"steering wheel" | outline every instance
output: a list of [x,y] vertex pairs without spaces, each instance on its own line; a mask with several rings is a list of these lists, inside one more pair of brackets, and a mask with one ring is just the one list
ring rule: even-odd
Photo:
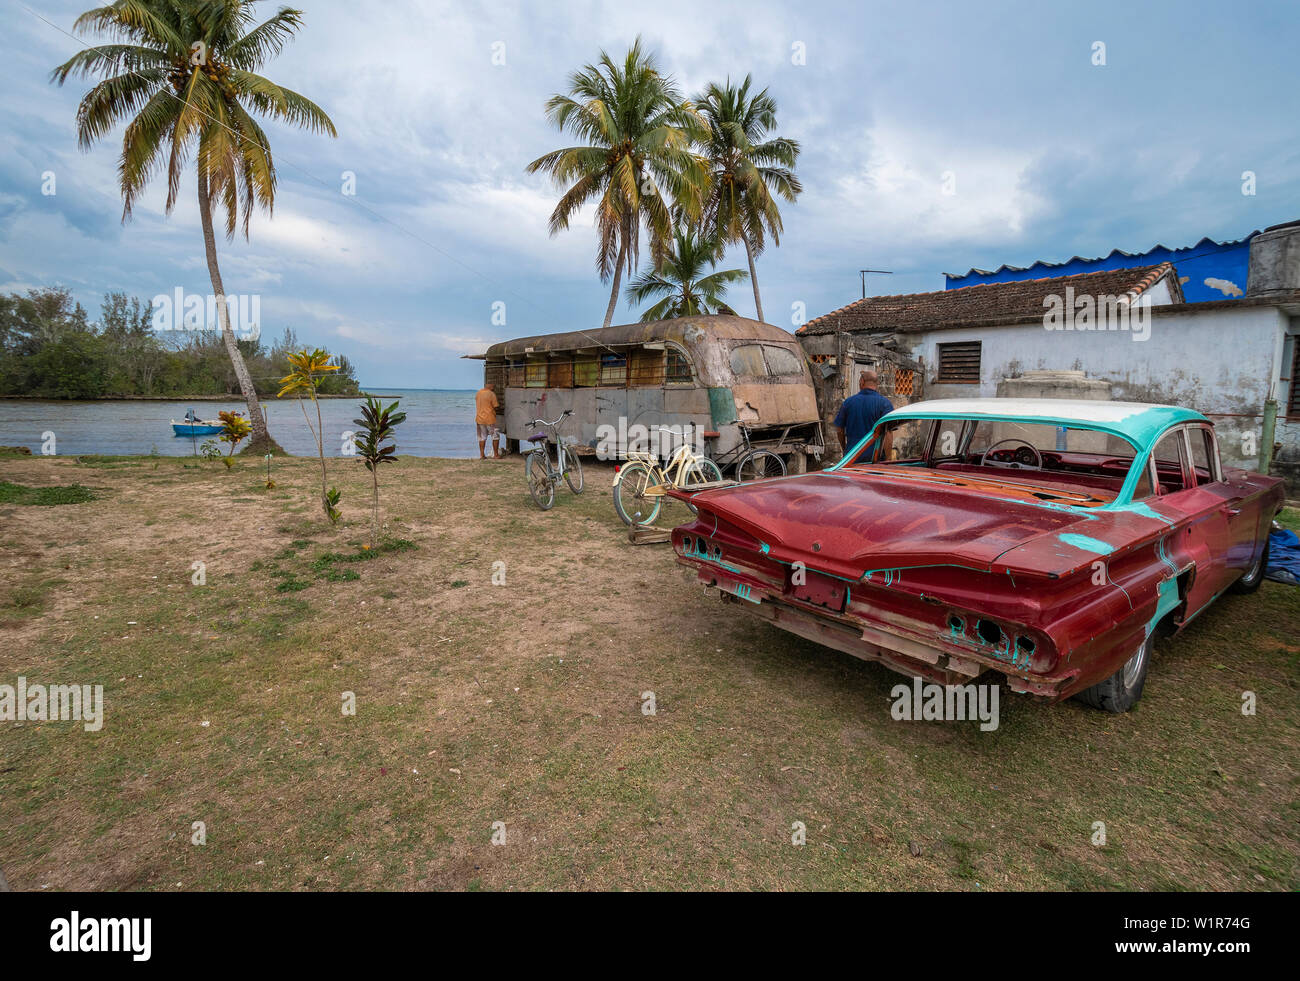
[[[988,447],[982,456],[980,462],[980,466],[988,465],[1005,468],[1031,468],[1041,470],[1043,466],[1043,459],[1041,454],[1032,444],[1021,438],[1011,437],[997,442]],[[1008,443],[1020,443],[1033,454],[1033,463],[1017,460],[1007,463],[995,462],[989,463],[989,456],[996,448]],[[1015,456],[1020,457],[1019,452]]]

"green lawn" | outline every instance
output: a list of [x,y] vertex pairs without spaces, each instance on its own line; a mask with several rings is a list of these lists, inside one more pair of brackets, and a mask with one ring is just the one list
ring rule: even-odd
[[[0,682],[103,683],[107,707],[101,732],[68,723],[0,723],[0,866],[13,889],[671,889],[1295,889],[1300,887],[1300,638],[1300,590],[1267,581],[1257,595],[1224,597],[1182,635],[1158,646],[1143,702],[1124,717],[1002,693],[1000,729],[982,734],[975,724],[894,722],[888,710],[895,674],[776,631],[695,586],[664,545],[629,546],[608,495],[612,468],[588,465],[586,494],[558,491],[555,510],[540,513],[527,499],[520,462],[402,460],[383,474],[386,527],[381,547],[368,550],[369,475],[353,461],[331,461],[346,517],[337,529],[320,517],[313,461],[277,458],[271,491],[258,461],[237,461],[234,469],[163,457],[0,460],[3,486],[86,488],[93,500],[41,508],[0,497]],[[1257,715],[1240,712],[1245,691],[1256,693]],[[795,821],[806,827],[806,845],[790,843]],[[1106,845],[1092,844],[1095,822],[1105,822]],[[654,692],[656,715],[642,714],[644,692]],[[194,822],[204,822],[207,843],[192,844]],[[505,845],[493,845],[494,822],[505,822]]]

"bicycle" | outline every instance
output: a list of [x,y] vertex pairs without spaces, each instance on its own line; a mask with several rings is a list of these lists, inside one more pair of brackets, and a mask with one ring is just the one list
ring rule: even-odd
[[[785,476],[786,472],[786,465],[782,457],[777,453],[767,449],[753,447],[750,441],[748,428],[742,425],[738,427],[744,444],[734,452],[742,454],[736,464],[736,480],[741,483],[773,477]],[[778,449],[782,446],[789,431],[787,427],[778,444]]]
[[[631,451],[627,454],[630,461],[619,468],[613,484],[614,507],[622,521],[628,525],[652,523],[657,516],[667,489],[693,488],[724,480],[722,471],[713,461],[691,449],[689,442],[684,440],[671,456],[666,466],[661,466],[659,459],[655,454]],[[693,514],[698,510],[690,502],[684,502]]]
[[553,506],[556,487],[562,477],[574,494],[581,494],[584,486],[581,462],[575,450],[563,442],[558,430],[559,424],[574,411],[567,408],[554,422],[548,422],[542,419],[530,420],[527,426],[537,425],[551,429],[555,432],[556,455],[556,465],[552,467],[550,455],[547,450],[548,438],[544,431],[535,433],[527,439],[535,447],[525,457],[525,476],[530,494],[541,510],[548,510]]

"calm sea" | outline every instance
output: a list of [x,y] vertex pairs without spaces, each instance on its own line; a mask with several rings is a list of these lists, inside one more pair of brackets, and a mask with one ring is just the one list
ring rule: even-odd
[[[191,405],[202,419],[215,419],[219,410],[245,410],[241,401],[42,401],[23,399],[0,399],[0,445],[26,445],[39,454],[44,432],[55,433],[57,455],[95,454],[127,455],[156,453],[173,457],[194,453],[192,439],[174,436],[170,420],[180,422]],[[372,389],[371,393],[387,402],[397,399],[409,418],[398,428],[395,441],[399,455],[450,457],[478,456],[474,422],[474,390]],[[270,434],[291,454],[308,455],[317,452],[297,401],[264,401]],[[352,420],[359,416],[359,399],[327,399],[320,401],[327,455],[342,456],[343,432],[357,429]],[[315,426],[315,412],[309,401],[303,404]]]

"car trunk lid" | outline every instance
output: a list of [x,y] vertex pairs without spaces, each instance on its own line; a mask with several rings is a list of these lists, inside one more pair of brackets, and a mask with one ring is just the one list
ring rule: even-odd
[[927,480],[919,473],[903,476],[846,470],[767,480],[694,494],[693,504],[760,540],[770,557],[788,563],[796,560],[843,578],[857,579],[867,572],[940,565],[956,565],[986,572],[994,570],[1000,555],[1043,536],[1058,536],[1090,521],[1087,512],[1038,500],[1012,485],[1000,486],[995,481]]

